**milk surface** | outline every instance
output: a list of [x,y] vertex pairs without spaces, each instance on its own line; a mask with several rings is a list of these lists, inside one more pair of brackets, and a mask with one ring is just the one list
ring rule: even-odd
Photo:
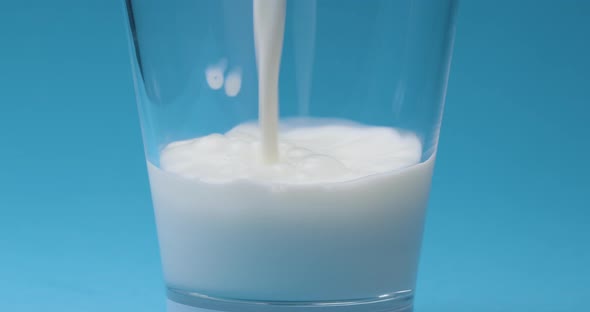
[[171,143],[162,150],[159,167],[148,164],[157,221],[165,277],[169,287],[220,298],[269,301],[327,301],[372,298],[413,289],[418,260],[424,214],[428,196],[434,158],[419,163],[422,150],[420,141],[415,135],[390,128],[364,126],[345,121],[313,122],[284,123],[279,134],[279,161],[270,167],[260,158],[260,132],[256,124],[242,124],[226,133]]
[[190,178],[196,178],[208,182],[229,182],[241,179],[267,184],[277,183],[286,184],[309,184],[321,182],[338,182],[356,179],[413,165],[419,162],[422,150],[420,141],[413,133],[403,133],[388,127],[367,127],[353,122],[331,121],[298,118],[282,123],[281,141],[278,145],[277,163],[269,165],[265,161],[261,148],[263,139],[257,123],[250,123],[239,125],[224,135],[216,134],[190,140],[175,142],[169,145],[162,151],[160,163],[163,170]]

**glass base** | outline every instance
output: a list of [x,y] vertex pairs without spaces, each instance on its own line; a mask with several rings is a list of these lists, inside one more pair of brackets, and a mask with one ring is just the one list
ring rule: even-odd
[[168,300],[167,312],[284,312],[305,312],[309,311],[334,312],[413,312],[413,292],[408,290],[380,296],[375,298],[352,300],[318,302],[314,301],[310,302],[300,301],[257,301],[216,298],[197,293],[170,288],[167,288],[167,294]]

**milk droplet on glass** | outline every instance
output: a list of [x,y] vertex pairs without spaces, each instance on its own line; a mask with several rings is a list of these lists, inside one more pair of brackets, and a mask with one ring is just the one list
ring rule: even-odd
[[225,89],[225,94],[230,97],[234,97],[238,95],[240,91],[242,82],[242,77],[241,70],[236,70],[232,71],[226,76],[225,80],[224,91]]
[[214,90],[218,90],[222,88],[224,83],[224,74],[227,64],[227,60],[223,59],[217,64],[211,65],[206,68],[205,73],[206,81],[210,88]]

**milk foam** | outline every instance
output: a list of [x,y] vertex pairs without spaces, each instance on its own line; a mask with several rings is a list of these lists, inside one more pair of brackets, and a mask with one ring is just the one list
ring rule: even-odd
[[261,138],[259,127],[254,123],[241,124],[231,130],[224,135],[214,134],[199,138],[171,143],[161,153],[160,165],[163,170],[190,178],[197,178],[205,182],[220,183],[236,180],[249,180],[263,183],[304,184],[348,181],[375,174],[388,172],[411,166],[420,162],[422,148],[420,140],[412,133],[405,133],[392,128],[363,126],[358,123],[333,122],[327,123],[310,123],[306,126],[292,126],[296,123],[284,123],[280,132],[279,155],[278,162],[270,165],[264,162],[260,150]]

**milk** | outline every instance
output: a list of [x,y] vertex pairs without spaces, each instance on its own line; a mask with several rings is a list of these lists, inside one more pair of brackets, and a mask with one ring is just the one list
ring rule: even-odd
[[386,127],[373,127],[343,120],[298,119],[278,121],[278,85],[286,6],[285,0],[253,0],[254,28],[259,94],[259,122],[241,124],[227,132],[168,144],[161,150],[159,164],[148,163],[148,167],[166,283],[170,290],[202,298],[264,302],[277,301],[318,302],[384,300],[413,293],[423,222],[434,162],[434,155],[421,163],[423,148],[420,140],[414,133]]
[[162,150],[159,167],[149,163],[149,170],[165,277],[169,287],[214,297],[250,300],[325,301],[375,297],[413,290],[424,216],[434,159],[419,163],[422,150],[420,141],[415,135],[390,128],[369,127],[347,122],[296,121],[285,123],[280,132],[279,155],[277,164],[268,167],[260,158],[261,132],[255,124],[240,125],[226,133],[172,143]]
[[262,138],[261,145],[263,160],[268,163],[272,163],[277,161],[278,153],[278,90],[279,72],[283,41],[286,9],[286,0],[253,0],[253,16],[255,47],[257,67],[258,71],[259,105],[259,122],[261,129],[261,134]]
[[241,124],[223,135],[215,134],[199,138],[171,143],[161,152],[160,166],[163,170],[189,178],[194,178],[211,183],[226,183],[238,180],[246,180],[262,184],[312,184],[348,181],[395,170],[417,164],[420,160],[422,153],[421,141],[413,134],[401,132],[387,127],[370,127],[349,121],[298,118],[283,121],[277,152],[277,163],[268,165],[260,148],[264,142],[263,132],[256,123]]

